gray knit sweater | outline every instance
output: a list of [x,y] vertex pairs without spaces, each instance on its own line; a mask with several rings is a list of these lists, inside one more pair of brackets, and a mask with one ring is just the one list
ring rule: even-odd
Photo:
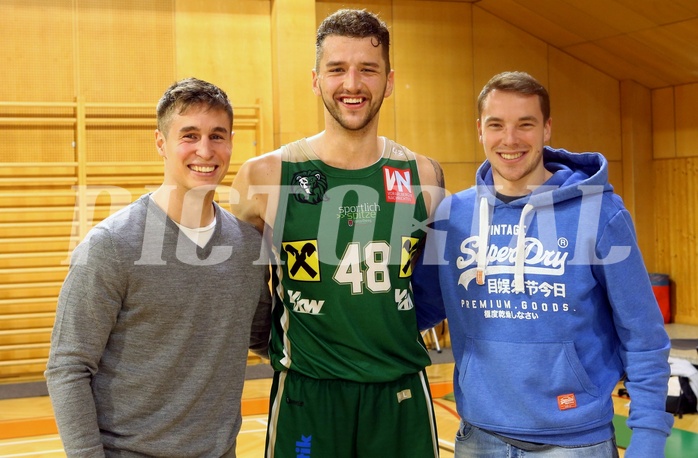
[[45,373],[58,428],[68,457],[128,456],[195,457],[235,457],[236,437],[241,425],[240,405],[248,348],[266,356],[270,319],[270,301],[267,280],[268,265],[261,258],[261,235],[250,225],[243,223],[215,204],[217,221],[213,237],[202,250],[180,232],[175,223],[147,195],[98,224],[74,251],[69,271],[60,294],[47,369]]

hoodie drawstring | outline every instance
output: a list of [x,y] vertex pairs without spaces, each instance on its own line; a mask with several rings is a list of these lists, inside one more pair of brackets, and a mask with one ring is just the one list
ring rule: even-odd
[[[480,198],[479,215],[479,221],[478,244],[476,276],[476,283],[479,285],[484,285],[486,276],[489,226],[489,205],[486,197]],[[516,246],[516,254],[514,266],[514,280],[512,286],[514,293],[523,293],[525,290],[524,285],[525,255],[525,220],[528,215],[535,207],[528,202],[523,208],[519,219]]]
[[485,281],[485,270],[487,266],[487,251],[489,227],[489,206],[487,200],[484,196],[480,201],[479,214],[478,252],[477,255],[476,283],[479,285],[484,285]]
[[525,230],[525,222],[526,216],[535,208],[530,204],[526,204],[521,213],[518,225],[518,235],[516,247],[516,253],[515,268],[513,290],[516,293],[523,293],[525,289],[524,286],[525,251],[525,239],[526,235]]

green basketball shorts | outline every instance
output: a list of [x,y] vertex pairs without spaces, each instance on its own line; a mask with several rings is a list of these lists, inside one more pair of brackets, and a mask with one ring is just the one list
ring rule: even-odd
[[343,380],[320,380],[307,377],[293,371],[275,372],[271,391],[269,420],[267,433],[265,458],[433,458],[438,457],[438,438],[429,385],[424,371],[404,376],[396,381],[381,383],[361,383]]

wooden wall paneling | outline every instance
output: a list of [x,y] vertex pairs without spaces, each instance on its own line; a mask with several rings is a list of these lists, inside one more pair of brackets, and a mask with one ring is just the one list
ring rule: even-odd
[[[75,139],[74,135],[76,119],[75,110],[76,105],[74,101],[55,102],[25,101],[12,101],[15,96],[0,100],[0,133],[6,146],[0,153],[0,161],[21,163],[26,167],[34,163],[51,162],[55,163],[64,162],[72,162],[75,158]],[[8,73],[21,73],[20,69]]]
[[625,183],[623,167],[623,161],[608,161],[609,183],[613,186],[614,190],[617,194],[622,195]]
[[548,87],[548,46],[542,41],[530,35],[489,13],[475,6],[473,10],[473,29],[474,93],[476,98],[482,88],[492,76],[504,71],[525,71],[532,75],[544,86]]
[[[698,19],[695,14],[688,13],[683,20],[672,23],[663,24],[659,29],[639,29],[631,34],[628,39],[635,42],[634,52],[627,52],[634,62],[638,62],[650,72],[660,75],[669,69],[669,74],[667,81],[674,85],[686,84],[695,81],[695,64],[698,53]],[[692,16],[692,20],[687,18]]]
[[634,79],[644,85],[652,87],[659,87],[678,83],[671,59],[666,52],[656,52],[651,44],[638,39],[639,31],[631,34],[605,37],[595,41],[563,48],[563,50],[583,60],[594,62],[596,67],[600,70],[619,79]]
[[548,87],[548,46],[540,40],[503,21],[490,13],[476,6],[473,10],[473,86],[473,102],[474,116],[472,125],[467,126],[471,129],[475,143],[475,153],[472,157],[476,162],[483,160],[482,147],[477,136],[475,120],[477,119],[477,98],[484,85],[495,75],[504,71],[524,71],[532,75],[544,86]]
[[[644,15],[656,24],[668,24],[680,21],[693,11],[694,13],[698,14],[698,4],[693,0],[671,0],[660,2],[642,2],[642,9],[637,12]],[[638,4],[637,0],[613,0],[616,2],[626,5],[630,8],[636,8]]]
[[58,291],[67,272],[67,266],[64,262],[68,248],[77,231],[73,222],[77,163],[0,163],[0,240],[0,381],[20,381],[28,379],[41,379],[46,362],[50,332],[53,322]]
[[[234,134],[233,143],[233,150],[231,160],[231,168],[238,169],[241,164],[251,157],[258,156],[267,151],[272,146],[271,111],[271,102],[265,103],[264,106],[259,98],[254,105],[247,105],[235,104],[233,101],[234,115],[233,129]],[[267,115],[263,115],[264,110],[263,106],[267,108]]]
[[56,305],[54,298],[26,298],[24,299],[9,300],[5,299],[0,300],[0,315],[27,313],[37,312],[39,313],[54,312]]
[[[655,201],[655,207],[658,211],[654,214],[656,231],[655,258],[654,272],[670,274],[672,282],[676,282],[676,275],[672,268],[674,259],[681,254],[671,251],[676,237],[671,224],[678,216],[675,212],[676,206],[669,204],[679,198],[672,184],[675,180],[674,175],[678,165],[683,160],[655,160],[655,170],[653,186],[653,197]],[[672,316],[676,315],[677,303],[675,299],[677,288],[672,284],[672,310]]]
[[[50,73],[36,70],[29,76],[25,69],[37,67],[36,62],[22,62],[24,67],[12,66],[8,80],[24,83],[35,76],[42,80],[0,97],[0,128],[13,154],[0,158],[0,266],[0,375],[0,380],[42,378],[56,299],[67,270],[68,254],[90,227],[162,181],[162,165],[154,151],[155,105],[164,90],[175,79],[173,0],[144,3],[130,0],[52,2],[47,15],[45,2],[30,1],[10,2],[12,17],[26,17],[22,33],[1,36],[5,49],[26,50],[26,29],[35,30],[31,35],[42,40],[35,53],[17,52],[18,57],[34,56],[44,64],[58,60]],[[250,144],[249,156],[258,154],[261,140],[260,106],[242,107],[239,126]],[[14,36],[24,37],[21,42],[7,44]],[[46,31],[53,34],[46,40]],[[8,8],[7,1],[0,8]]]
[[[682,252],[682,261],[680,269],[681,287],[689,290],[682,293],[677,302],[678,321],[685,321],[698,325],[698,286],[696,281],[698,274],[698,156],[686,159],[686,186],[684,190],[686,198],[683,204],[685,216],[680,225],[684,227],[686,236],[685,241],[686,250]],[[676,205],[681,205],[681,202],[676,202]]]
[[[19,101],[3,100],[0,104],[0,126],[6,146],[0,164],[0,381],[22,379],[26,377],[41,379],[48,351],[48,337],[53,321],[57,292],[67,271],[67,266],[61,264],[77,228],[73,224],[75,197],[73,187],[78,184],[76,173],[79,165],[75,161],[75,131],[78,123],[76,102],[36,101],[29,97]],[[23,69],[13,67],[15,73],[22,73]],[[46,86],[53,86],[56,81],[47,81]]]
[[669,160],[655,160],[655,168],[653,193],[657,210],[655,217],[657,232],[655,267],[657,272],[668,274],[671,278],[673,318],[676,323],[698,324],[698,285],[695,280],[698,275],[698,238],[696,234],[696,216],[698,209],[698,158],[680,158]]
[[78,0],[77,8],[78,89],[76,95],[87,102],[112,103],[155,103],[175,78],[173,0],[153,0],[146,2],[135,0]]
[[[600,36],[615,36],[621,33],[626,33],[649,28],[656,25],[655,18],[642,13],[643,8],[637,8],[637,5],[629,4],[616,0],[583,0],[584,11],[580,16],[589,21],[585,23],[582,20],[574,21],[574,25],[580,26],[587,32],[583,35],[596,38],[587,31],[594,31]],[[575,0],[559,2],[570,4],[576,9]]]
[[[649,26],[649,21],[632,11],[616,5],[611,1],[607,0],[601,10],[581,8],[575,7],[574,2],[566,1],[528,0],[514,0],[533,12],[538,16],[559,28],[563,28],[581,38],[585,41],[598,39],[610,36],[615,36],[622,32],[619,28],[620,24],[639,22],[645,26]],[[562,47],[558,37],[550,36],[546,41],[556,46]],[[598,0],[584,0],[584,3],[589,2],[598,2]],[[623,21],[618,21],[617,17],[623,17]]]
[[[44,121],[38,120],[28,124],[10,126],[6,125],[0,125],[0,134],[3,139],[3,144],[8,145],[0,154],[0,162],[18,162],[22,163],[39,162],[68,162],[73,160],[75,155],[74,140],[74,129],[72,125],[68,124],[57,125],[57,124],[50,125]],[[44,126],[40,125],[43,121]]]
[[[609,45],[603,42],[587,42],[565,47],[563,51],[585,62],[591,61],[595,63],[594,67],[619,80],[630,79],[634,80],[648,87],[659,87],[668,85],[667,75],[661,75],[652,71],[648,71],[642,66],[633,64],[631,60],[626,60],[627,53],[623,46],[618,45],[618,40],[610,39],[614,46]],[[632,42],[634,47],[638,46],[637,42]]]
[[417,152],[431,157],[443,163],[474,162],[475,155],[472,148],[475,129],[472,86],[473,61],[472,56],[471,5],[467,3],[411,1],[394,2],[393,13],[394,60],[396,69],[395,88],[395,137],[397,141]]
[[690,0],[682,2],[668,1],[653,6],[646,2],[633,2],[629,0],[577,0],[563,1],[541,0],[482,0],[475,5],[541,39],[552,46],[577,57],[591,66],[620,81],[631,79],[651,88],[696,82],[695,58],[698,47],[698,21],[695,14],[695,6],[689,7]]
[[655,159],[672,158],[676,157],[676,126],[675,121],[674,88],[672,87],[652,90],[652,123],[653,157]]
[[[4,0],[0,4],[0,17],[5,18],[0,36],[0,47],[3,51],[4,60],[2,82],[0,86],[0,101],[58,102],[69,102],[73,100],[75,82],[73,65],[75,60],[73,41],[74,14],[73,7],[75,0]],[[37,139],[37,131],[32,138]],[[0,161],[8,160],[3,157]]]
[[[4,253],[0,255],[0,269],[34,268],[32,269],[41,268],[46,265],[60,267],[66,258],[66,254],[61,251],[56,252],[43,252],[33,253],[25,252],[20,254]],[[6,273],[6,271],[0,270],[0,273]]]
[[[499,17],[510,17],[515,19],[512,24],[523,29],[528,25],[537,32],[537,37],[548,43],[554,43],[558,48],[583,41],[583,37],[576,33],[571,29],[551,18],[538,14],[540,8],[530,2],[519,0],[482,0],[476,4],[476,8],[480,8],[487,11]],[[545,5],[546,10],[550,5]]]
[[[155,142],[155,131],[157,127],[155,117],[157,99],[146,103],[110,103],[84,102],[84,115],[78,118],[85,123],[84,133],[85,137],[84,142],[86,165],[95,162],[101,162],[160,161],[160,156],[156,153]],[[160,88],[163,93],[169,84]]]
[[654,242],[655,238],[654,217],[654,200],[645,192],[653,180],[652,133],[652,102],[650,90],[633,81],[624,81],[620,83],[621,97],[622,143],[622,162],[623,186],[620,193],[623,197],[625,205],[633,217],[638,238],[638,242],[643,255],[646,266],[652,270],[654,263]]
[[313,97],[311,71],[314,65],[314,50],[316,23],[315,4],[314,0],[273,0],[271,14],[272,78],[273,116],[273,148],[277,148],[292,141],[315,134],[322,121],[318,113],[317,100]]
[[[399,38],[396,42],[396,33],[393,14],[394,0],[374,0],[352,1],[347,2],[342,0],[318,0],[315,5],[316,23],[313,30],[313,44],[304,46],[311,46],[313,50],[313,66],[315,53],[315,34],[320,23],[329,15],[342,8],[366,9],[378,15],[387,25],[391,33],[390,54],[391,66],[395,72],[395,88],[392,95],[384,100],[379,117],[378,134],[398,141],[396,133],[397,99],[398,87],[403,84],[405,76],[401,65],[396,60],[396,46],[399,46]],[[318,131],[324,130],[324,106],[320,97],[316,97],[316,105],[318,116]],[[310,90],[310,79],[307,88]],[[404,145],[411,148],[410,144]]]
[[548,88],[551,98],[552,137],[551,145],[577,152],[590,151],[602,152],[608,160],[622,160],[620,104],[620,90],[618,81],[586,65],[572,57],[550,46],[549,51],[549,83]]
[[[73,223],[74,207],[68,203],[74,199],[70,184],[66,184],[64,190],[57,192],[62,197],[52,200],[48,199],[57,191],[32,189],[31,184],[27,191],[15,181],[11,190],[1,190],[0,225],[0,382],[29,379],[37,380],[42,377],[48,355],[48,340],[53,322],[58,291],[68,268],[64,263],[70,242],[76,229]],[[25,200],[12,198],[26,192],[31,193],[31,198]],[[46,205],[41,205],[42,197],[46,201]]]
[[480,164],[478,163],[443,163],[442,166],[444,173],[445,182],[448,195],[470,188],[475,185],[476,171]]
[[235,131],[232,163],[241,164],[247,159],[273,149],[273,119],[271,19],[271,2],[258,0],[218,1],[190,0],[177,0],[175,7],[175,18],[176,72],[177,78],[196,77],[212,82],[226,91],[233,105],[235,119],[240,120],[250,117],[246,110],[239,108],[255,106],[257,111],[252,118],[261,120],[253,125],[238,124]]
[[675,120],[676,126],[676,149],[677,157],[698,157],[698,113],[696,109],[698,105],[698,83],[694,84],[675,86],[675,102],[676,116]]

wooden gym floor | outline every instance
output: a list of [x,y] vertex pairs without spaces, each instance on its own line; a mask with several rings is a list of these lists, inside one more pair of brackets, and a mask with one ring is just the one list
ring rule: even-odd
[[[23,457],[65,457],[60,440],[57,434],[50,402],[47,396],[0,400],[0,457],[6,458]],[[259,458],[263,456],[266,427],[266,414],[271,379],[258,379],[246,381],[243,396],[243,423],[238,439],[237,452],[238,458]],[[455,403],[451,400],[453,363],[431,365],[427,370],[434,400],[434,406],[440,439],[441,458],[453,458],[453,442],[459,423]],[[667,443],[666,458],[686,458],[695,456],[698,449],[698,414],[690,414],[680,419],[676,417],[673,431]],[[630,433],[624,425],[628,412],[628,399],[614,396],[616,434],[621,458],[624,456],[624,448],[628,443]],[[672,338],[698,338],[698,327],[678,325],[667,325]]]

